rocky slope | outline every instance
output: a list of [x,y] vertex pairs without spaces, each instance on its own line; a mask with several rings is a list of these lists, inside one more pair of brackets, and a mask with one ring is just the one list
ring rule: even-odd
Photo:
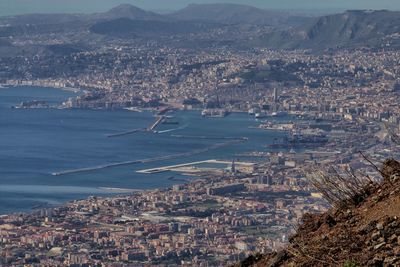
[[317,215],[306,215],[294,236],[290,238],[288,246],[284,250],[272,254],[251,256],[236,266],[349,266],[400,266],[400,162],[393,160],[387,160],[382,167],[381,172],[384,178],[380,184],[370,184],[368,189],[369,193],[363,201],[357,205],[338,208],[334,208],[323,214]]
[[286,30],[280,31],[274,31],[263,36],[258,40],[260,44],[270,47],[291,49],[296,48],[321,50],[326,49],[349,48],[362,47],[377,48],[381,47],[390,48],[398,48],[400,44],[399,37],[400,27],[399,29],[400,12],[383,10],[379,11],[353,10],[344,13],[319,17],[307,22]]

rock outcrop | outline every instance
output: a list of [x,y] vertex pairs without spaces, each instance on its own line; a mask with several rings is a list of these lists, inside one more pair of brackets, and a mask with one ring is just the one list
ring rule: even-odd
[[386,161],[380,171],[383,177],[382,182],[368,185],[370,194],[360,203],[354,206],[349,205],[339,208],[333,208],[325,213],[317,215],[309,214],[305,215],[295,235],[291,237],[286,248],[279,252],[267,255],[261,255],[251,256],[236,266],[347,266],[400,266],[400,162],[391,159]]

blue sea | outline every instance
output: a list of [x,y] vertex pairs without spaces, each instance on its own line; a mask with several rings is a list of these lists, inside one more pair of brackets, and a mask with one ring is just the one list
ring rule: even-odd
[[[34,100],[45,100],[52,104],[60,103],[76,94],[69,92],[50,88],[32,87],[0,88],[0,214],[26,211],[50,205],[59,205],[71,200],[84,198],[93,195],[109,195],[113,193],[105,188],[144,189],[164,188],[180,182],[170,177],[180,178],[180,174],[167,172],[155,174],[140,174],[135,171],[143,169],[210,159],[223,159],[227,160],[240,159],[239,154],[255,150],[266,151],[265,145],[273,142],[274,138],[281,137],[283,133],[275,133],[253,128],[260,124],[254,118],[244,113],[234,113],[224,118],[203,118],[199,111],[176,111],[170,114],[179,124],[163,124],[157,129],[160,133],[140,132],[128,135],[109,138],[108,135],[145,127],[155,121],[153,112],[135,112],[124,110],[49,109],[12,109],[11,107],[23,101]],[[227,141],[218,139],[180,138],[176,135],[224,137],[248,137],[247,141],[189,156],[153,162],[136,164],[58,176],[51,173],[128,161],[151,158],[192,151],[212,146]]]

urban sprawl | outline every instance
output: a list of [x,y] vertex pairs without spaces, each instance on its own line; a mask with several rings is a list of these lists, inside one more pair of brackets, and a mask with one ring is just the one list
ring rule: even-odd
[[[316,167],[335,166],[340,169],[356,169],[359,175],[377,176],[375,169],[363,156],[374,162],[381,162],[388,157],[399,156],[400,149],[391,140],[391,135],[399,130],[400,115],[400,52],[393,51],[360,49],[333,51],[320,55],[301,50],[296,51],[213,49],[202,50],[165,47],[155,42],[132,46],[122,43],[113,43],[98,51],[74,53],[67,56],[51,55],[0,59],[0,83],[9,86],[25,85],[83,89],[78,97],[67,99],[59,108],[126,108],[159,110],[174,109],[197,110],[207,117],[216,114],[222,117],[232,112],[245,112],[259,119],[259,131],[279,131],[287,133],[287,138],[247,154],[260,159],[250,164],[232,161],[226,169],[214,170],[200,170],[187,174],[196,177],[191,182],[166,189],[138,191],[115,197],[91,197],[85,200],[74,201],[59,207],[45,208],[28,213],[0,216],[0,265],[33,265],[50,266],[73,265],[92,266],[157,265],[218,266],[234,262],[256,252],[263,253],[276,250],[284,245],[305,213],[323,211],[329,206],[308,182],[307,177]],[[274,123],[269,117],[292,116],[298,119],[282,123]],[[48,107],[45,102],[21,103],[20,108]]]

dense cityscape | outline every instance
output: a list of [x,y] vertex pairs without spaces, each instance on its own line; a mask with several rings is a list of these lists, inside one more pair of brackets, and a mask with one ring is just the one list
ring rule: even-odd
[[[79,96],[67,99],[56,107],[62,109],[109,109],[152,110],[160,120],[177,109],[194,110],[206,116],[225,117],[234,112],[241,112],[257,119],[260,131],[285,132],[285,138],[275,140],[273,144],[245,154],[257,159],[252,162],[229,161],[226,168],[211,169],[184,165],[178,170],[193,179],[189,182],[155,190],[139,190],[110,197],[93,196],[87,199],[73,201],[60,206],[43,208],[26,213],[0,215],[0,266],[125,266],[129,264],[146,265],[220,266],[234,263],[254,253],[265,253],[278,250],[287,243],[304,214],[324,212],[330,206],[306,178],[317,168],[336,165],[339,170],[357,170],[358,175],[366,175],[378,180],[378,174],[371,162],[382,162],[388,157],[400,157],[400,148],[391,141],[391,133],[400,131],[400,52],[390,48],[390,38],[384,48],[354,47],[326,50],[322,53],[314,53],[308,49],[285,50],[256,47],[250,49],[228,46],[192,48],[178,45],[181,39],[197,42],[217,38],[223,43],[230,39],[229,31],[233,29],[227,26],[224,30],[217,28],[171,38],[170,43],[163,42],[169,37],[159,40],[109,38],[99,49],[66,53],[41,53],[0,58],[0,83],[4,86],[38,86],[80,91]],[[74,41],[80,33],[70,32],[58,35],[30,34],[13,37],[13,45],[57,45]],[[260,26],[257,31],[253,29],[239,32],[239,39],[253,38],[253,34],[271,32],[270,26]],[[24,102],[14,108],[50,108],[49,104],[38,99],[30,102]],[[285,116],[293,118],[285,123],[277,123],[270,119]],[[155,131],[157,123],[146,131]]]

